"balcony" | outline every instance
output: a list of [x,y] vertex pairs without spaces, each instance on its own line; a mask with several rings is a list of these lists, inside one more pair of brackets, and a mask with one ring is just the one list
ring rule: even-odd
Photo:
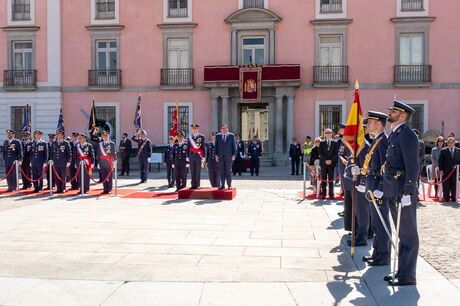
[[401,11],[404,12],[425,11],[424,10],[424,0],[401,0]]
[[348,82],[348,66],[314,66],[314,87],[348,87],[349,83]]
[[394,80],[396,86],[430,86],[432,81],[431,76],[431,65],[396,65],[394,71]]
[[244,0],[243,4],[243,8],[264,8],[264,0]]
[[115,19],[115,1],[104,1],[98,0],[96,3],[96,19],[101,20],[106,20]]
[[320,8],[320,13],[323,14],[332,14],[341,13],[343,12],[342,7],[342,0],[330,0],[329,3],[321,3]]
[[161,69],[161,84],[162,88],[192,88],[194,81],[194,68],[176,68],[174,69]]
[[13,2],[12,5],[12,21],[27,21],[31,20],[30,8],[30,3],[19,3]]
[[3,80],[4,84],[4,88],[8,90],[33,90],[36,88],[37,78],[37,70],[5,70],[4,73]]
[[89,87],[96,90],[100,89],[117,90],[121,88],[121,70],[89,70],[88,75],[88,79]]
[[188,0],[169,0],[168,3],[168,18],[179,18],[188,17]]

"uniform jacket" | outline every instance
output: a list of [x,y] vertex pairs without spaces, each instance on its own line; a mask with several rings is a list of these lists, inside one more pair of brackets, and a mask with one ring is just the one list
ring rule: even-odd
[[30,157],[32,145],[32,141],[30,140],[26,140],[28,141],[21,141],[21,146],[23,154],[23,163],[28,164],[30,164]]
[[49,147],[48,143],[43,140],[33,140],[32,145],[30,159],[32,166],[41,166],[46,163],[49,159]]
[[22,161],[23,155],[21,144],[19,140],[14,138],[11,140],[6,140],[4,141],[3,152],[3,158],[6,164],[10,164],[14,162],[16,160]]
[[[138,146],[138,155],[137,155],[139,159],[145,159],[150,158],[152,151],[152,145],[150,140],[146,138],[147,139],[140,139],[135,136],[133,136],[132,139],[133,141],[137,142]],[[145,146],[144,144],[145,142]],[[142,147],[142,151],[141,149]]]
[[79,163],[81,160],[85,160],[89,167],[91,167],[91,165],[94,165],[95,156],[93,146],[88,142],[87,142],[82,145],[79,143],[76,144],[76,157]]
[[109,141],[105,142],[102,137],[98,137],[98,136],[93,134],[91,137],[92,141],[96,143],[98,148],[98,159],[101,163],[101,161],[105,161],[111,165],[113,161],[117,160],[117,155],[115,143],[109,139]]
[[242,159],[245,153],[245,145],[243,141],[241,140],[240,140],[236,142],[237,152],[236,160],[237,159]]
[[174,155],[175,147],[174,143],[173,145],[167,144],[169,145],[165,148],[164,157],[164,162],[168,165],[172,165],[174,162]]
[[382,191],[383,185],[383,177],[381,174],[381,168],[385,163],[386,159],[386,155],[388,147],[388,139],[384,132],[383,132],[375,138],[371,144],[371,146],[378,141],[379,141],[374,151],[369,164],[367,180],[367,185],[370,190],[374,191],[378,189]]
[[189,154],[193,152],[195,150],[199,150],[199,153],[201,158],[205,158],[205,139],[204,135],[200,134],[197,134],[196,136],[192,134],[188,137],[189,149]]
[[255,144],[253,141],[249,144],[248,150],[248,154],[250,158],[250,159],[257,160],[262,156],[262,147],[260,142],[258,140]]
[[289,153],[289,157],[292,159],[299,159],[302,154],[301,147],[299,143],[291,143],[290,146]]
[[215,159],[216,153],[215,144],[213,141],[209,141],[206,145],[206,162],[208,166],[208,168],[212,168],[217,166],[217,162]]
[[66,140],[61,140],[63,141],[56,141],[52,143],[51,148],[51,154],[53,157],[53,163],[57,166],[62,167],[67,165],[67,163],[70,163],[72,158],[72,153],[70,145]]
[[189,146],[188,142],[184,140],[185,141],[175,143],[174,148],[174,164],[176,168],[181,166],[185,166],[188,162],[189,150]]

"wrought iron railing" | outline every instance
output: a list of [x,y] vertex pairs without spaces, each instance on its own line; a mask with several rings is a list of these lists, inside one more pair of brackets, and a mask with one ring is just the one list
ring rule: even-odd
[[114,19],[115,17],[115,1],[111,0],[107,1],[102,0],[98,0],[96,3],[96,19]]
[[423,11],[424,9],[424,0],[401,0],[401,11]]
[[337,13],[342,13],[342,0],[330,0],[329,3],[321,3],[320,8],[320,13],[326,14]]
[[319,84],[339,84],[348,83],[348,66],[314,66],[314,83]]
[[244,0],[243,4],[243,8],[264,8],[264,0]]
[[168,17],[187,17],[188,15],[188,1],[186,0],[169,0],[168,3]]
[[121,70],[89,70],[88,75],[88,83],[90,87],[101,88],[119,88],[121,85]]
[[30,13],[31,8],[30,3],[28,3],[24,1],[13,1],[12,6],[12,20],[15,21],[23,21],[30,20],[31,18],[31,11]]
[[396,65],[394,71],[394,77],[395,83],[406,84],[431,83],[431,65]]
[[194,79],[194,72],[193,68],[176,68],[174,69],[161,69],[161,85],[172,86],[188,86],[193,85]]
[[5,70],[3,78],[4,87],[9,88],[35,88],[37,81],[37,70]]

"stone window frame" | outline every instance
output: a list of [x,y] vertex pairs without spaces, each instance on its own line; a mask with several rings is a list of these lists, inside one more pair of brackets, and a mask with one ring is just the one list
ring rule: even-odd
[[97,41],[106,40],[113,40],[117,42],[117,69],[119,70],[121,69],[120,54],[121,46],[120,42],[121,30],[124,28],[120,26],[118,27],[94,27],[86,27],[90,31],[91,37],[91,65],[90,70],[96,70],[97,54]]
[[348,14],[347,10],[348,4],[348,0],[342,0],[342,13],[328,13],[330,14],[321,13],[321,0],[315,0],[315,18],[318,19],[340,19],[347,18],[347,14]]
[[401,9],[402,5],[401,4],[402,0],[396,0],[396,16],[399,17],[419,17],[423,16],[424,17],[429,16],[429,0],[422,0],[424,1],[423,6],[424,4],[424,10],[420,11],[402,11]]
[[320,136],[320,124],[320,106],[325,105],[335,105],[340,106],[342,107],[341,122],[346,122],[347,110],[347,101],[345,100],[316,100],[315,103],[315,118],[314,120],[315,124],[314,129],[315,135]]
[[96,0],[91,0],[91,4],[90,2],[91,8],[91,20],[90,24],[93,25],[108,25],[119,24],[119,4],[120,0],[114,0],[115,2],[115,18],[111,19],[97,19],[96,4]]
[[12,0],[7,0],[7,25],[10,26],[28,26],[35,25],[35,0],[30,0],[30,20],[20,20],[16,21],[12,20]]
[[237,65],[243,65],[242,59],[243,57],[243,38],[264,38],[264,65],[273,64],[275,63],[271,61],[270,50],[270,30],[239,30],[237,36],[238,41],[237,50]]
[[[238,0],[238,9],[243,9],[244,5],[244,0]],[[269,0],[264,0],[264,9],[269,9]]]
[[395,48],[396,46],[395,55],[395,65],[400,65],[400,40],[401,34],[407,34],[416,33],[423,34],[424,39],[423,42],[423,65],[429,65],[429,29],[430,23],[425,21],[421,22],[417,22],[417,19],[412,22],[398,22],[394,19],[395,23]]
[[193,0],[187,0],[187,17],[169,17],[169,5],[168,0],[163,0],[163,23],[188,23],[192,22],[193,16]]
[[323,35],[338,35],[342,36],[342,66],[347,66],[348,60],[347,62],[348,56],[348,29],[347,25],[326,24],[322,25],[317,25],[315,29],[315,51],[314,60],[315,66],[320,66],[320,37]]
[[36,69],[36,32],[38,29],[38,27],[34,27],[32,28],[15,30],[14,28],[6,30],[7,34],[7,45],[8,51],[7,49],[8,62],[7,64],[8,70],[12,70],[14,66],[13,49],[13,43],[19,41],[32,41],[32,70]]
[[159,26],[163,31],[163,64],[164,69],[168,68],[168,58],[169,54],[168,45],[168,39],[188,39],[189,43],[189,68],[194,68],[193,61],[193,28],[196,27],[196,24],[188,24],[186,25],[182,24],[178,25],[170,26],[164,24]]

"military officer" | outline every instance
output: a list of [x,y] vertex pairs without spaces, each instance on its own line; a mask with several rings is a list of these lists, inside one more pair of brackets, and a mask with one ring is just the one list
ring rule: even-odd
[[167,174],[168,188],[170,188],[174,186],[175,179],[174,172],[173,163],[174,165],[174,148],[175,138],[171,136],[169,138],[169,143],[167,147],[165,148],[164,157],[164,162],[166,166]]
[[188,137],[189,151],[189,157],[188,155],[190,165],[191,181],[191,189],[197,189],[200,187],[201,173],[201,168],[205,161],[205,136],[199,133],[199,125],[195,123],[191,125],[192,130],[192,134]]
[[233,164],[233,175],[234,177],[237,173],[240,177],[242,173],[243,160],[245,153],[245,146],[244,142],[240,139],[240,135],[237,133],[236,135],[235,133],[235,138],[237,153],[235,160]]
[[248,155],[250,159],[250,168],[251,176],[255,175],[258,176],[259,174],[260,162],[260,158],[262,154],[262,147],[260,141],[259,141],[257,136],[253,136],[253,141],[249,144],[248,149]]
[[186,133],[180,132],[177,137],[177,141],[174,146],[174,164],[173,166],[176,179],[176,192],[186,187],[187,173],[187,168],[189,168],[189,153],[188,142],[184,138]]
[[[18,161],[20,166],[21,162],[22,164],[23,154],[21,144],[19,140],[15,138],[15,130],[6,130],[8,139],[4,141],[3,150],[3,156],[5,167],[5,172],[8,173],[13,166],[16,161]],[[8,186],[7,192],[12,192],[18,188],[16,176],[16,170],[13,168],[7,178],[7,182]]]
[[215,157],[216,155],[216,151],[215,144],[217,132],[212,132],[211,135],[211,141],[209,141],[206,145],[206,163],[208,171],[209,178],[211,186],[216,188],[221,186],[220,185],[220,178],[219,167],[218,162]]
[[47,168],[47,162],[49,159],[49,148],[47,143],[42,138],[42,132],[37,129],[34,133],[34,139],[32,143],[31,154],[30,159],[32,170],[32,176],[34,188],[34,193],[40,192],[43,188],[43,180],[42,178],[44,169]]
[[77,171],[79,163],[79,161],[77,158],[77,152],[76,147],[78,143],[79,132],[73,132],[72,135],[70,142],[69,142],[71,150],[71,163],[70,167],[69,172],[71,178],[75,178],[71,181],[71,190],[75,190],[79,189],[79,181],[76,176],[77,176]]
[[51,153],[54,169],[53,173],[55,173],[56,181],[57,193],[64,193],[66,188],[67,167],[68,169],[71,163],[72,155],[70,144],[64,138],[64,131],[59,129],[56,133],[57,140],[51,144]]
[[383,196],[388,198],[390,210],[396,225],[397,222],[398,209],[401,209],[399,239],[398,270],[394,279],[390,275],[384,278],[391,285],[395,286],[412,285],[416,285],[416,270],[419,247],[419,241],[417,229],[416,211],[417,207],[418,197],[417,181],[419,172],[418,153],[418,138],[407,123],[411,116],[415,111],[411,106],[399,101],[394,101],[393,106],[389,108],[388,120],[391,124],[391,132],[388,142],[388,147],[384,169],[383,184]]
[[[50,133],[49,135],[48,133],[49,140],[47,144],[48,148],[48,159],[46,162],[53,159],[53,157],[51,154],[51,146],[52,144],[55,140],[56,136],[54,133]],[[56,179],[53,173],[52,181],[51,182],[50,175],[50,170],[46,171],[46,174],[48,185],[46,189],[47,190],[51,189],[49,188],[54,188],[56,184]],[[50,186],[50,183],[52,183],[52,186]]]
[[[366,184],[367,189],[373,192],[378,199],[378,208],[388,229],[391,230],[389,219],[389,209],[387,196],[382,197],[383,183],[383,178],[381,174],[381,170],[386,160],[386,154],[388,146],[388,140],[384,130],[388,116],[384,113],[373,111],[368,111],[367,121],[368,120],[367,128],[370,134],[374,136],[367,155],[366,160],[361,171],[367,173]],[[390,265],[391,243],[377,212],[374,207],[371,207],[371,225],[375,234],[373,242],[373,252],[371,256],[364,256],[363,259],[370,266]]]
[[299,175],[299,166],[301,155],[302,155],[301,146],[297,141],[297,140],[296,136],[292,138],[292,142],[290,145],[289,154],[289,158],[291,162],[291,175]]
[[114,163],[117,159],[117,153],[115,147],[115,143],[110,139],[108,131],[102,131],[101,136],[103,137],[97,137],[97,135],[93,133],[91,137],[92,141],[98,144],[98,151],[99,171],[100,175],[103,185],[103,190],[102,194],[109,194],[112,190],[113,185],[112,174],[115,169],[115,163]]
[[22,190],[29,189],[32,185],[32,181],[31,183],[30,179],[32,176],[32,171],[30,165],[30,155],[31,151],[32,143],[30,136],[31,136],[30,132],[26,131],[22,133],[22,137],[21,146],[23,154],[23,161],[21,165],[21,170],[23,187],[21,188]]
[[152,146],[151,142],[147,137],[147,132],[144,130],[138,131],[138,134],[133,136],[132,140],[138,143],[138,151],[137,156],[139,160],[140,174],[140,180],[141,178],[140,184],[147,182],[150,157],[152,152]]
[[87,140],[87,136],[83,134],[79,134],[79,142],[76,146],[76,158],[79,162],[83,161],[83,179],[81,176],[81,169],[78,174],[78,179],[80,183],[80,192],[87,193],[89,190],[90,184],[90,180],[89,176],[92,171],[94,167],[95,156],[93,147]]
[[121,160],[121,171],[120,176],[124,176],[126,172],[127,177],[128,176],[129,176],[130,169],[130,165],[129,160],[132,148],[132,143],[130,139],[128,139],[128,135],[127,133],[123,133],[122,138],[119,145],[119,152]]

